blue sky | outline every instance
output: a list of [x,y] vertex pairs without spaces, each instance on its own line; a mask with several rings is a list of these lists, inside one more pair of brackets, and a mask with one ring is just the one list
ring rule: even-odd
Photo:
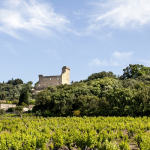
[[29,81],[38,82],[38,74],[49,75],[60,75],[62,66],[67,66],[71,68],[70,77],[70,81],[79,81],[86,78],[93,73],[104,71],[111,71],[118,75],[121,75],[123,69],[130,64],[142,64],[146,66],[150,66],[150,0],[71,0],[4,0],[0,0],[0,82],[6,82],[10,79],[21,78],[25,83]]

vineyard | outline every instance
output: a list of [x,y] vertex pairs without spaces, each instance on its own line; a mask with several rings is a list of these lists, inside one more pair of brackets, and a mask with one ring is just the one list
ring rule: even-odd
[[25,116],[21,119],[15,116],[10,116],[6,115],[0,118],[0,150],[34,150],[37,148],[42,150],[51,149],[56,149],[65,147],[68,149],[93,149],[95,148],[101,150],[125,150],[136,149],[140,148],[142,150],[150,150],[150,146],[149,142],[150,138],[150,118],[146,117],[140,117],[136,118],[128,117],[82,117],[84,118],[76,117],[59,117],[55,118],[53,117],[45,118],[41,117]]

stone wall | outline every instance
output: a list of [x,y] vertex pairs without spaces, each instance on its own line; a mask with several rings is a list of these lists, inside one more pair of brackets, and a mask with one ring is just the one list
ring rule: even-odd
[[54,86],[62,84],[60,83],[61,77],[62,76],[47,76],[39,75],[38,89],[43,89],[49,86],[53,85]]
[[0,109],[5,109],[6,110],[11,107],[16,107],[16,104],[0,104]]
[[41,90],[47,88],[49,86],[53,86],[51,85],[55,86],[63,84],[70,84],[70,68],[66,66],[65,65],[62,69],[62,71],[61,75],[53,76],[47,76],[39,75],[39,79],[38,84],[35,88],[37,90]]

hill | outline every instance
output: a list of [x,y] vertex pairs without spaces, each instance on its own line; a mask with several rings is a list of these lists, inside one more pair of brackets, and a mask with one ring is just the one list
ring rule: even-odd
[[103,72],[105,71],[99,73],[93,74],[83,81],[73,83],[70,85],[60,85],[55,87],[51,86],[47,88],[41,92],[37,94],[36,99],[36,105],[34,108],[34,112],[38,111],[44,116],[74,116],[72,115],[79,116],[115,116],[142,116],[150,114],[150,76],[149,67],[144,67],[146,66],[135,64],[137,65],[130,65],[125,68],[122,76],[118,77],[111,72]]

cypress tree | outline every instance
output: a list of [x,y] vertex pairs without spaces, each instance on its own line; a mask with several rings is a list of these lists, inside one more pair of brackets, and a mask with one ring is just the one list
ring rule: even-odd
[[29,105],[28,96],[29,94],[27,90],[25,90],[24,95],[24,101],[23,102],[28,105]]
[[28,96],[28,91],[23,89],[21,92],[19,99],[19,105],[23,104],[21,103],[23,102],[28,105],[29,105]]
[[24,91],[22,89],[20,95],[19,100],[19,104],[20,106],[23,101],[24,97]]

